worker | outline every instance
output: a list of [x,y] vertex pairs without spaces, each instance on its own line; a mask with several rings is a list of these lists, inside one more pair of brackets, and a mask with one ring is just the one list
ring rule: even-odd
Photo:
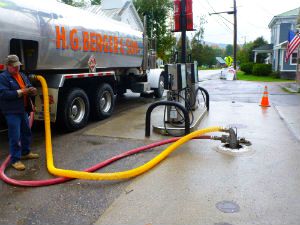
[[28,79],[24,74],[20,72],[20,66],[22,65],[17,55],[8,55],[5,60],[6,69],[7,70],[0,74],[0,108],[6,120],[8,126],[9,148],[11,159],[11,166],[17,170],[25,170],[25,165],[21,161],[21,159],[34,159],[39,158],[39,154],[30,151],[30,145],[32,136],[30,127],[29,126],[29,118],[28,113],[33,110],[32,102],[29,96],[35,96],[37,93],[37,89],[33,87]]

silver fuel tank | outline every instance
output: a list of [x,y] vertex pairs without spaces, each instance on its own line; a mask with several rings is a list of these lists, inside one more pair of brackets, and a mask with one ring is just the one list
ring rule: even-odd
[[81,9],[51,0],[0,0],[0,63],[11,51],[13,40],[27,40],[37,42],[37,47],[32,51],[38,51],[37,56],[36,70],[82,69],[88,68],[88,61],[93,55],[96,60],[97,68],[128,68],[139,67],[142,65],[143,51],[143,37],[142,32],[134,30],[127,24],[122,23],[103,16],[96,15]]

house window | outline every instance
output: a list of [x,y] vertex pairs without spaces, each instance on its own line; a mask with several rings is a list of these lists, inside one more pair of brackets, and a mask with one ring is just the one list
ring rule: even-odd
[[290,56],[290,65],[296,65],[297,63],[297,53],[295,52],[291,54],[293,55]]

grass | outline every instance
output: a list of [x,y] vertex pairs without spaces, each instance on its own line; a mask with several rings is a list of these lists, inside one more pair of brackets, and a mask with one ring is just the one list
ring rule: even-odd
[[270,76],[258,76],[250,74],[245,74],[244,72],[240,71],[238,71],[237,74],[237,79],[239,80],[250,81],[267,82],[293,82],[293,80],[289,80],[285,79],[277,78]]

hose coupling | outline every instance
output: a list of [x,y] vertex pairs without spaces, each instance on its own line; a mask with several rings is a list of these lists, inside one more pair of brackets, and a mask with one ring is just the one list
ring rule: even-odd
[[229,137],[228,135],[223,135],[221,136],[212,136],[211,139],[213,140],[217,140],[222,142],[223,143],[227,143],[227,141]]
[[228,135],[216,136],[212,136],[211,139],[214,140],[218,140],[225,144],[231,149],[237,149],[241,148],[241,145],[251,146],[251,142],[245,138],[243,137],[239,138],[237,135],[237,129],[229,128],[225,128],[221,130],[224,132],[229,133]]
[[247,146],[251,146],[252,143],[244,138],[245,137],[241,137],[239,140],[239,143],[242,144],[243,144]]
[[37,75],[31,74],[27,77],[32,81],[38,80],[37,79]]

